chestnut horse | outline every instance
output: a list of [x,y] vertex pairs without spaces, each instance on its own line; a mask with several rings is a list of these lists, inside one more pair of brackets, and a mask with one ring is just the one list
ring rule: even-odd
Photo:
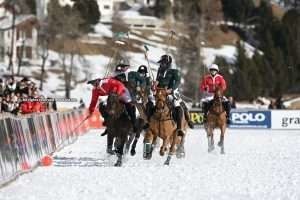
[[[144,159],[151,160],[152,154],[157,137],[161,138],[163,140],[163,144],[160,148],[160,155],[164,156],[165,152],[169,150],[169,153],[167,159],[164,164],[168,166],[172,157],[176,152],[177,159],[184,156],[184,142],[185,136],[177,136],[176,125],[173,119],[171,110],[168,104],[168,100],[167,98],[168,94],[166,88],[157,88],[155,96],[156,104],[154,112],[150,119],[149,123],[149,127],[145,135],[144,142],[144,156],[143,154]],[[186,133],[187,123],[183,116],[182,125],[182,129],[184,133]]]
[[224,137],[227,126],[226,119],[226,114],[222,101],[223,97],[223,93],[222,89],[218,87],[215,92],[214,97],[214,98],[211,103],[209,111],[207,117],[207,123],[205,124],[205,128],[207,133],[208,143],[208,152],[210,152],[214,150],[214,137],[213,135],[214,129],[219,128],[221,132],[220,139],[218,143],[218,145],[221,149],[221,154],[225,154],[224,147]]

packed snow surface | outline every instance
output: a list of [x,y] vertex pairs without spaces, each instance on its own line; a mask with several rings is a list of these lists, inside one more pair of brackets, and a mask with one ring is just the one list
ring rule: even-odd
[[[53,167],[41,167],[30,173],[22,176],[14,182],[0,190],[0,200],[51,200],[55,199],[64,200],[127,199],[162,199],[167,200],[182,199],[192,199],[196,200],[203,199],[231,200],[266,199],[282,199],[295,200],[300,199],[300,131],[245,130],[229,129],[225,138],[225,155],[220,155],[218,146],[213,153],[207,153],[207,140],[202,129],[189,131],[186,143],[186,158],[181,160],[173,158],[170,166],[163,166],[164,158],[159,156],[157,150],[154,152],[152,160],[146,162],[142,157],[142,137],[138,144],[137,154],[135,157],[127,156],[123,167],[119,168],[113,167],[116,157],[108,157],[105,152],[106,145],[106,138],[100,136],[101,130],[92,131],[84,136],[80,137],[76,143],[65,148],[55,154]],[[219,135],[218,131],[215,137],[217,143]]]

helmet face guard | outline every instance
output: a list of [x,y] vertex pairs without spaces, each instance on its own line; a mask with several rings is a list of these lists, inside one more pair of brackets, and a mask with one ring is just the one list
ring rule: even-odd
[[161,58],[158,62],[162,68],[169,68],[171,65],[172,61],[172,57],[168,55],[165,55],[161,56]]
[[147,67],[143,65],[141,65],[138,69],[137,73],[138,72],[141,74],[147,74],[148,72]]
[[218,71],[214,69],[211,69],[209,70],[211,75],[214,76],[218,73]]
[[122,64],[118,64],[115,69],[115,72],[119,73],[123,73],[127,71],[129,67],[129,65]]

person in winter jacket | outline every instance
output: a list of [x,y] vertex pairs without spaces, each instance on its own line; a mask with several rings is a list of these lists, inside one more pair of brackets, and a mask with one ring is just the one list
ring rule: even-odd
[[[94,112],[99,96],[108,96],[110,93],[114,92],[114,93],[118,94],[120,101],[123,102],[125,106],[133,126],[134,130],[135,133],[136,131],[136,123],[135,108],[132,102],[132,98],[128,90],[123,83],[116,79],[112,77],[108,77],[110,78],[98,79],[97,81],[93,82],[94,87],[92,91],[92,99],[89,108],[90,115]],[[104,105],[100,105],[100,111],[104,118],[106,120],[108,116],[102,112],[101,108]]]
[[[212,64],[209,68],[210,73],[204,76],[201,82],[200,87],[200,92],[201,92],[205,94],[205,96],[202,100],[203,109],[204,115],[204,123],[206,123],[207,119],[207,114],[211,106],[215,91],[216,88],[221,88],[223,92],[227,89],[227,85],[225,80],[223,76],[219,73],[219,69],[218,65],[214,64]],[[227,122],[229,125],[230,123],[230,117],[229,119],[230,113],[230,103],[227,98],[223,95],[223,105],[226,112]]]

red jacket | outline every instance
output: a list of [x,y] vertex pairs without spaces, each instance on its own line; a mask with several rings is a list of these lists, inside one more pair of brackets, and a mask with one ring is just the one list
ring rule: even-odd
[[32,102],[28,101],[24,102],[22,102],[20,106],[21,113],[24,114],[28,114],[33,112],[33,107]]
[[34,102],[32,102],[32,110],[34,113],[41,112],[42,102],[36,101]]
[[108,93],[114,92],[118,94],[120,97],[126,90],[126,88],[123,83],[115,79],[111,78],[108,78],[101,80],[100,84],[92,90],[92,99],[89,107],[89,111],[92,112],[93,112],[96,106],[99,96],[106,96],[110,94]]
[[205,91],[209,92],[210,93],[214,93],[216,88],[216,87],[220,87],[223,91],[225,91],[227,87],[226,84],[226,82],[222,75],[218,74],[217,73],[214,77],[209,74],[205,76],[204,77],[200,85],[200,91],[204,92]]

